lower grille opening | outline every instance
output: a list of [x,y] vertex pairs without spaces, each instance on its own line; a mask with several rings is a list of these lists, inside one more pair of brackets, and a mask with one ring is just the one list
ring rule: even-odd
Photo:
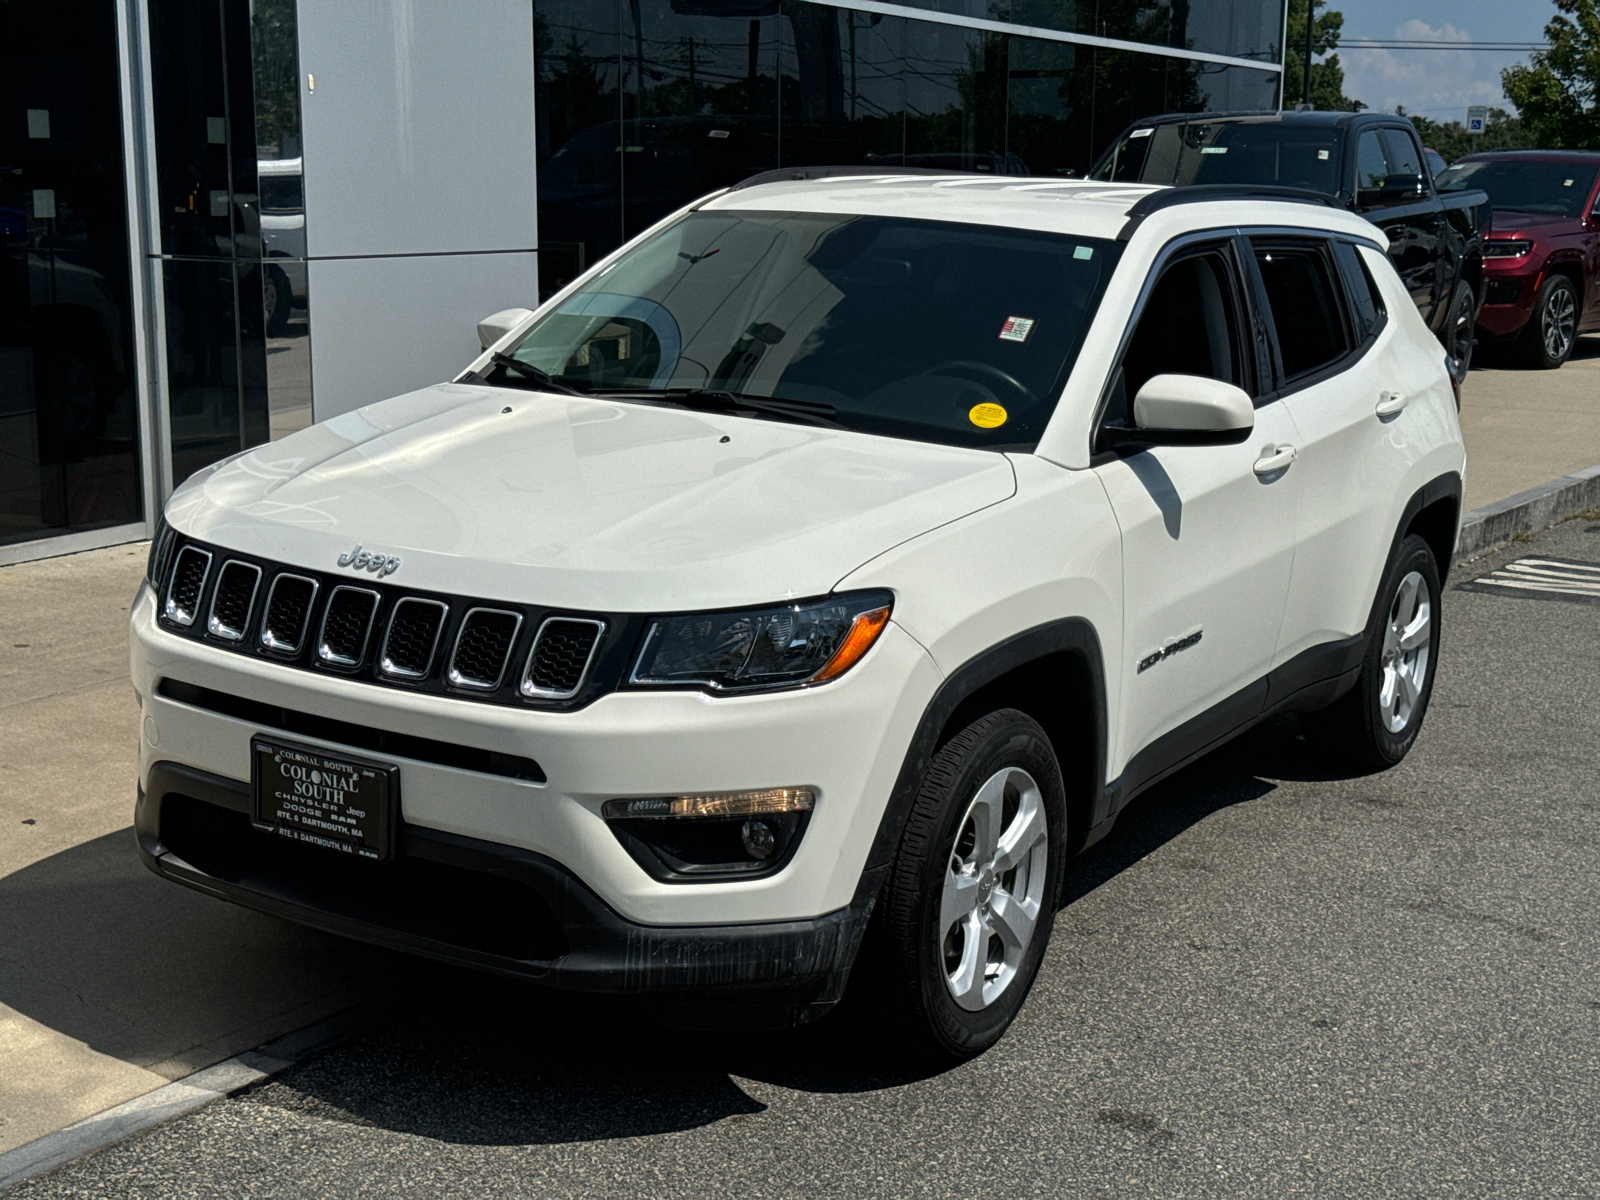
[[168,678],[160,681],[157,694],[190,706],[248,722],[263,728],[309,737],[346,746],[461,769],[537,783],[547,782],[540,764],[528,757],[505,754],[344,722],[263,703]]
[[552,910],[535,890],[506,877],[402,855],[383,863],[372,863],[288,843],[253,828],[247,815],[176,793],[167,793],[161,803],[160,840],[177,856],[214,879],[331,914],[472,951],[521,960],[550,960],[566,954],[570,946]]

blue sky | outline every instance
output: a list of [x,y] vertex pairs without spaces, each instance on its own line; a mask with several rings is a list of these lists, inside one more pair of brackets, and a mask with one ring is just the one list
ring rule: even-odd
[[[1437,120],[1465,120],[1468,105],[1483,104],[1511,107],[1504,99],[1499,79],[1500,70],[1528,56],[1493,52],[1431,50],[1415,52],[1342,48],[1338,52],[1345,71],[1345,93],[1379,110],[1393,111],[1397,104]],[[1345,38],[1408,39],[1439,41],[1542,41],[1544,27],[1557,11],[1551,0],[1329,0],[1329,7],[1343,12]],[[1298,81],[1290,81],[1290,90],[1298,93]]]

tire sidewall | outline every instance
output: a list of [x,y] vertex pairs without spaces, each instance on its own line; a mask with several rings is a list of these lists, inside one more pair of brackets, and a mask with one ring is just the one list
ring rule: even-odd
[[[1374,615],[1361,677],[1363,719],[1369,725],[1374,745],[1380,756],[1390,764],[1398,763],[1407,754],[1417,738],[1428,708],[1438,667],[1442,620],[1442,586],[1433,552],[1425,540],[1414,534],[1403,539],[1384,576],[1378,607]],[[1413,570],[1421,574],[1429,590],[1430,614],[1429,668],[1420,695],[1404,727],[1397,733],[1389,730],[1379,702],[1382,684],[1382,660],[1384,633],[1400,582]]]
[[1555,293],[1564,289],[1571,294],[1575,307],[1578,303],[1578,295],[1570,280],[1562,275],[1551,275],[1541,286],[1535,300],[1526,335],[1529,339],[1529,352],[1539,366],[1548,369],[1560,368],[1570,357],[1577,342],[1576,324],[1565,354],[1558,358],[1552,357],[1546,352],[1543,334],[1545,313]]
[[[1463,280],[1457,283],[1447,315],[1445,329],[1446,349],[1452,353],[1454,381],[1459,385],[1464,382],[1469,371],[1474,349],[1474,304],[1477,296],[1470,283]],[[1454,354],[1455,331],[1463,321],[1467,324],[1467,333],[1463,353],[1458,356]]]
[[[1066,831],[1065,797],[1059,766],[1046,734],[1032,719],[1012,709],[984,719],[1000,718],[962,757],[953,785],[938,788],[937,830],[931,855],[917,865],[914,962],[918,999],[935,1039],[946,1052],[963,1058],[982,1051],[998,1040],[1018,1012],[1033,983],[1048,942],[1063,867]],[[1048,860],[1044,900],[1031,943],[1010,986],[990,1005],[973,1013],[957,1005],[946,983],[941,949],[943,931],[936,929],[945,870],[961,825],[977,789],[994,774],[1008,765],[1027,770],[1039,787],[1047,819]],[[947,751],[961,741],[960,735],[945,746]]]

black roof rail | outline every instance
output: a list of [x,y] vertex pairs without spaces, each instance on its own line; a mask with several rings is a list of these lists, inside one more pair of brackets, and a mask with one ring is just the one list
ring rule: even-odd
[[1306,189],[1250,184],[1199,184],[1169,187],[1143,196],[1127,211],[1128,221],[1118,235],[1118,241],[1127,241],[1142,220],[1153,213],[1182,204],[1224,200],[1272,200],[1312,204],[1343,210],[1345,206],[1335,197]]
[[1023,178],[976,171],[964,171],[940,168],[854,165],[802,166],[765,171],[742,180],[730,186],[727,190],[734,191],[758,185],[779,182],[795,182],[845,176],[931,176],[1001,178]]

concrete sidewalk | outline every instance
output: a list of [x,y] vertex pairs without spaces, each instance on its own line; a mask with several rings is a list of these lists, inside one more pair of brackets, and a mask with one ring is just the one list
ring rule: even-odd
[[131,830],[137,759],[137,709],[128,676],[126,614],[142,575],[147,547],[143,543],[0,569],[0,1153],[346,1007],[399,965],[391,956],[226,905],[159,880],[138,862]]
[[1557,371],[1534,371],[1511,368],[1489,359],[1471,371],[1463,388],[1460,420],[1469,455],[1464,508],[1478,509],[1600,462],[1600,335],[1580,338],[1570,361]]
[[[137,861],[130,827],[136,773],[137,712],[127,673],[126,614],[142,575],[147,546],[137,544],[0,569],[0,1153],[247,1050],[380,991],[394,991],[413,962],[248,912],[158,880]],[[1477,508],[1600,461],[1600,338],[1587,338],[1561,372],[1475,369],[1465,387],[1461,422],[1470,453],[1466,507]]]

